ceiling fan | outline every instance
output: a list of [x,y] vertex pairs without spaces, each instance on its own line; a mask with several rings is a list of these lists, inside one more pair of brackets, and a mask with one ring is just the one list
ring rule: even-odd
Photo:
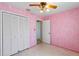
[[29,4],[29,6],[34,6],[39,7],[42,12],[48,9],[53,8],[51,9],[56,9],[57,7],[57,5],[53,4],[49,4],[46,2],[41,2],[38,4]]

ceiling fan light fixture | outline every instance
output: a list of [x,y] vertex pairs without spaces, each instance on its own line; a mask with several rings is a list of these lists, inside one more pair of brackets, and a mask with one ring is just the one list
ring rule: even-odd
[[51,10],[47,9],[46,11],[49,12]]
[[30,4],[30,6],[38,6],[40,9],[40,13],[42,13],[46,11],[49,12],[50,10],[48,9],[56,9],[58,6],[54,4],[49,4],[46,2],[40,2],[40,4]]
[[41,10],[40,9],[40,13],[43,13],[45,11]]

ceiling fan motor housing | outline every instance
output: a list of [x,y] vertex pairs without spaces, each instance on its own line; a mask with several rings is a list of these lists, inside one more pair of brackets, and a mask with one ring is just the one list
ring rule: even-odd
[[43,10],[47,4],[46,2],[41,2],[40,5],[41,10]]

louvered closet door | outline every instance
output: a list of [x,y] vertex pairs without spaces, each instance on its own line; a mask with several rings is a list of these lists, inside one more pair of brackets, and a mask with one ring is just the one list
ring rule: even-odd
[[4,13],[3,14],[3,54],[4,56],[8,56],[11,55],[11,44],[12,46],[11,42],[12,44],[11,39],[11,34],[12,36],[11,31],[11,22],[12,16],[10,14]]

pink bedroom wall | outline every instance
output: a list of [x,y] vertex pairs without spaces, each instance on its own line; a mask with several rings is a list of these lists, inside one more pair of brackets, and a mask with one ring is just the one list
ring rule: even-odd
[[52,45],[56,45],[64,48],[70,49],[76,51],[78,51],[79,53],[79,8],[75,8],[75,9],[70,10],[56,14],[53,14],[47,17],[50,19],[51,23],[51,33],[52,37],[51,35],[52,40],[51,38],[52,42]]
[[35,44],[36,46],[36,22],[37,18],[41,18],[40,20],[42,20],[42,18],[41,16],[38,16],[23,10],[21,10],[10,5],[4,3],[0,3],[0,10],[6,10],[6,11],[14,13],[20,15],[29,17],[29,21],[30,33],[30,47],[34,46]]

